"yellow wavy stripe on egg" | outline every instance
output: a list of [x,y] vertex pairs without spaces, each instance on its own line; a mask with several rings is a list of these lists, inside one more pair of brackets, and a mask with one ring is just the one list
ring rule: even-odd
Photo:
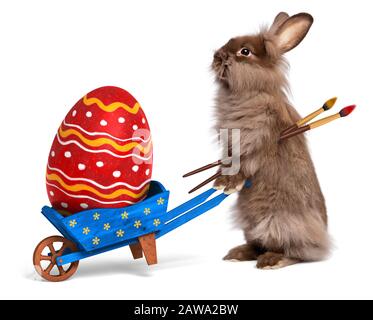
[[95,147],[99,147],[106,144],[112,146],[116,150],[120,152],[127,152],[133,149],[137,149],[146,155],[151,151],[152,145],[152,141],[149,141],[146,147],[143,146],[137,142],[132,142],[122,145],[117,144],[114,140],[107,138],[89,139],[85,137],[77,130],[71,129],[63,130],[60,126],[59,131],[59,137],[66,138],[72,135],[77,137],[84,143],[89,146]]
[[115,102],[108,105],[106,105],[99,99],[95,97],[91,97],[89,98],[86,96],[84,96],[83,101],[84,104],[88,106],[95,104],[101,109],[107,112],[113,112],[120,108],[121,108],[132,114],[137,114],[139,110],[141,107],[139,103],[137,103],[132,107],[120,102]]
[[47,174],[46,177],[48,181],[57,181],[65,190],[70,191],[76,192],[83,191],[88,191],[104,199],[114,199],[119,197],[125,195],[129,196],[135,199],[141,198],[149,189],[149,185],[145,186],[139,193],[135,193],[127,189],[119,189],[110,194],[106,194],[102,193],[96,189],[91,186],[84,184],[78,184],[70,185],[65,182],[59,175],[52,173],[54,174]]

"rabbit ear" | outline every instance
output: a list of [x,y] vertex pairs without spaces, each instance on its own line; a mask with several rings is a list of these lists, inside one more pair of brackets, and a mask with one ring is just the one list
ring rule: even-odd
[[279,28],[289,17],[289,15],[288,14],[284,12],[280,12],[275,18],[272,25],[269,30],[269,32],[274,33],[276,33]]
[[279,27],[275,33],[275,42],[279,49],[284,53],[289,51],[297,46],[304,38],[307,34],[313,22],[313,18],[310,14],[304,13],[300,13],[289,18]]

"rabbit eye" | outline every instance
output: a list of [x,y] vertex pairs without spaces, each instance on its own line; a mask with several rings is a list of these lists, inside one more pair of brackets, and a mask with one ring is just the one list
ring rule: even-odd
[[236,54],[239,56],[243,56],[248,57],[253,53],[247,48],[243,48]]

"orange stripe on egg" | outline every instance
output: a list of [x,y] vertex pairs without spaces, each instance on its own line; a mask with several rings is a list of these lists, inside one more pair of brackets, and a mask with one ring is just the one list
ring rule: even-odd
[[62,177],[66,180],[73,181],[84,181],[85,183],[92,184],[98,188],[99,189],[104,189],[106,190],[115,188],[120,186],[124,187],[128,189],[138,190],[142,189],[145,185],[151,182],[151,179],[148,179],[143,182],[138,186],[134,186],[129,184],[125,182],[117,182],[113,184],[109,185],[102,185],[93,180],[85,178],[86,177],[72,177],[68,175],[62,170],[58,168],[54,167],[51,167],[48,162],[47,169],[47,174],[51,173],[56,172]]
[[120,108],[121,108],[132,114],[137,114],[141,107],[139,103],[134,103],[136,104],[132,107],[131,107],[124,103],[120,102],[114,102],[108,105],[106,105],[99,99],[95,97],[90,97],[89,99],[86,95],[83,98],[83,103],[88,106],[95,104],[101,109],[107,112],[113,112]]
[[91,186],[84,184],[79,184],[69,185],[58,175],[54,173],[52,174],[47,174],[46,177],[48,181],[55,181],[59,183],[64,190],[69,191],[75,192],[84,191],[88,191],[103,199],[115,199],[123,195],[126,195],[134,199],[138,199],[144,196],[149,189],[149,185],[146,185],[139,193],[135,193],[127,189],[119,189],[110,194],[106,194],[102,193],[96,189]]
[[143,153],[143,154],[147,154],[152,148],[152,141],[149,141],[145,148],[140,143],[136,142],[131,142],[124,145],[120,145],[113,140],[108,138],[89,139],[85,137],[78,131],[74,129],[63,130],[60,126],[59,131],[59,136],[62,138],[66,138],[72,135],[77,137],[84,143],[89,146],[94,147],[99,147],[106,144],[112,146],[116,150],[122,152],[127,152],[133,149],[137,149]]
[[[110,208],[112,205],[123,204],[133,204],[136,202],[128,201],[128,200],[108,201],[102,201],[96,198],[90,196],[84,195],[77,195],[66,192],[65,190],[58,186],[52,183],[46,182],[47,185],[60,191],[64,194],[73,199],[86,199],[91,200],[104,205],[110,205]],[[144,195],[144,197],[136,201],[137,202],[139,202],[146,198],[147,195]]]

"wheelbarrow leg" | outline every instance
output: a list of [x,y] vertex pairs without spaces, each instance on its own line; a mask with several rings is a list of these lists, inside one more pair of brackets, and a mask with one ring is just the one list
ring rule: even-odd
[[140,243],[135,243],[137,244],[133,244],[129,246],[134,259],[139,259],[143,257],[143,254],[142,249]]
[[155,235],[156,234],[152,233],[139,237],[138,239],[143,252],[148,265],[152,265],[157,264],[157,260],[156,243]]

